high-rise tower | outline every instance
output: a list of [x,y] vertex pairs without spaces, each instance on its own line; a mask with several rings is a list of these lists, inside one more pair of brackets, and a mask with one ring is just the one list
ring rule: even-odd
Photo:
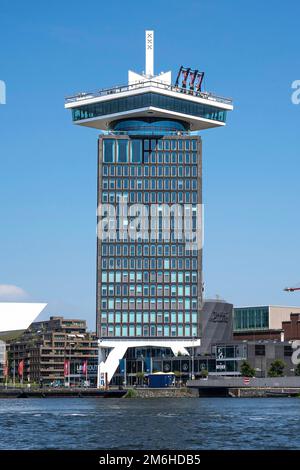
[[99,338],[99,375],[100,385],[111,381],[122,360],[127,357],[130,349],[136,351],[145,363],[146,370],[151,370],[151,363],[148,359],[167,350],[175,354],[187,354],[190,349],[200,344],[200,329],[202,294],[201,206],[202,202],[202,160],[201,139],[197,132],[208,128],[224,126],[227,112],[233,109],[232,101],[200,90],[204,73],[181,66],[176,82],[173,86],[170,72],[154,76],[154,31],[146,31],[146,60],[145,73],[128,72],[128,85],[99,91],[94,93],[83,93],[66,99],[65,107],[71,109],[74,124],[91,127],[101,130],[98,146],[98,230],[97,253],[97,330]]

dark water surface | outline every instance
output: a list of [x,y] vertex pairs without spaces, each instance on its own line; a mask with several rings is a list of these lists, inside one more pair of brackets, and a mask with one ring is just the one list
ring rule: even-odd
[[277,449],[300,449],[300,399],[295,398],[239,399],[214,398],[146,399],[126,399],[78,398],[70,399],[54,398],[52,399],[0,399],[0,449]]

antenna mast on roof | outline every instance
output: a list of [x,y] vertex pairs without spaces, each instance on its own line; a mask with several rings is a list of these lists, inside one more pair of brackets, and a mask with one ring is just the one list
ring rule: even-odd
[[150,78],[154,76],[154,31],[152,30],[146,30],[145,33],[145,72],[146,76]]

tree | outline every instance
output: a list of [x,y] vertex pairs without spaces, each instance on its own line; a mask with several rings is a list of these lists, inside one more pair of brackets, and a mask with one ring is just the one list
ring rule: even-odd
[[295,368],[295,374],[296,376],[300,376],[300,362]]
[[280,377],[284,376],[284,372],[285,364],[283,361],[278,359],[272,362],[269,369],[268,374],[269,377]]
[[255,375],[255,370],[247,361],[243,361],[240,367],[240,371],[242,376],[245,377],[254,377]]
[[145,375],[144,372],[137,372],[136,376],[138,380],[138,382],[141,386],[143,383]]

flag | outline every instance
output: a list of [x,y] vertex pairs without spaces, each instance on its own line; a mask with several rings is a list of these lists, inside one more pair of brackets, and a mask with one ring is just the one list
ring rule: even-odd
[[87,360],[85,360],[83,364],[82,373],[86,375],[87,373]]
[[68,376],[69,374],[69,369],[70,361],[67,359],[65,359],[64,362],[64,377]]
[[18,374],[19,376],[23,376],[24,370],[24,360],[22,360],[19,362],[18,369]]

